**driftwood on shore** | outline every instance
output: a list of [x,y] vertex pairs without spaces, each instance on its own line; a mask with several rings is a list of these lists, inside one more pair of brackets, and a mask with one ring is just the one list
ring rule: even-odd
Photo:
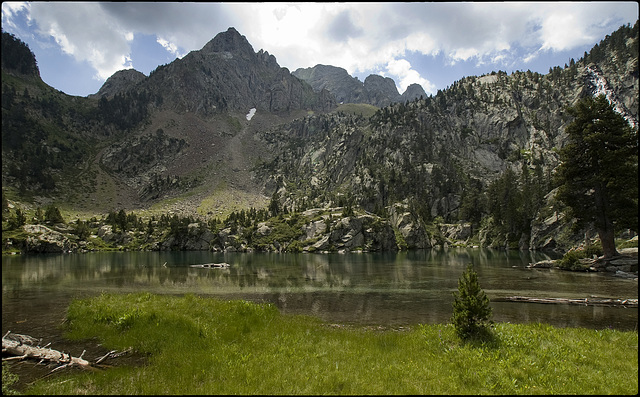
[[525,302],[532,303],[555,304],[567,304],[587,306],[613,306],[634,307],[638,307],[638,299],[622,299],[600,298],[595,297],[578,299],[558,298],[540,298],[520,296],[511,296],[509,297],[495,298],[491,301],[500,302]]
[[227,268],[231,266],[227,263],[209,263],[207,264],[198,264],[190,265],[190,267],[201,268]]
[[51,372],[70,367],[79,367],[85,369],[91,369],[96,365],[108,358],[117,357],[129,351],[119,353],[112,351],[99,358],[93,363],[83,358],[85,351],[78,357],[74,357],[69,353],[62,352],[48,347],[50,343],[44,346],[40,346],[41,339],[39,340],[27,335],[17,334],[13,334],[9,331],[2,337],[2,349],[3,355],[7,354],[13,357],[3,358],[3,361],[30,359],[38,359],[40,363],[44,362],[58,364],[60,365],[51,371]]

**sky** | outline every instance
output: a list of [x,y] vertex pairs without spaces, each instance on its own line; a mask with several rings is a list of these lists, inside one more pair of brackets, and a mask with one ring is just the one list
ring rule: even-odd
[[478,2],[298,3],[108,2],[2,2],[2,30],[13,34],[29,45],[37,60],[42,79],[51,86],[70,95],[85,96],[97,92],[107,78],[119,70],[133,68],[147,75],[156,68],[201,48],[217,34],[232,27],[245,36],[256,52],[262,49],[275,56],[279,65],[292,71],[321,64],[341,67],[362,82],[371,73],[393,78],[400,94],[412,83],[420,84],[427,94],[433,94],[466,76],[478,76],[500,70],[510,73],[517,70],[548,73],[550,67],[561,66],[573,59],[578,60],[596,44],[623,25],[635,23],[638,18],[638,2]]

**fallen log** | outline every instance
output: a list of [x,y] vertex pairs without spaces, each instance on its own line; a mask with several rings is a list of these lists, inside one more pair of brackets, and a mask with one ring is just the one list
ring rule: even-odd
[[190,267],[199,268],[228,268],[231,266],[227,263],[209,263],[205,264],[198,264],[190,265]]
[[64,367],[77,366],[83,368],[89,368],[92,364],[83,358],[84,352],[78,357],[73,357],[70,353],[66,353],[55,350],[48,347],[41,347],[33,344],[38,340],[27,335],[13,334],[9,332],[2,337],[2,349],[3,353],[7,353],[15,356],[2,360],[5,361],[15,359],[20,359],[33,358],[42,361],[53,362],[62,365],[54,370],[55,371]]
[[108,358],[117,357],[130,351],[129,350],[119,353],[113,350],[93,363],[83,358],[86,351],[83,351],[79,357],[75,357],[70,354],[49,348],[50,343],[42,347],[38,344],[43,340],[39,340],[27,335],[13,334],[9,331],[2,337],[2,353],[14,356],[12,357],[3,358],[3,361],[20,360],[32,358],[43,362],[47,362],[61,365],[53,369],[51,373],[61,369],[75,366],[85,369],[91,369],[96,365]]
[[500,302],[523,302],[549,304],[568,304],[588,306],[613,306],[634,307],[638,307],[638,299],[622,299],[600,298],[595,297],[578,299],[558,298],[540,298],[520,296],[511,296],[507,297],[495,298],[491,301]]

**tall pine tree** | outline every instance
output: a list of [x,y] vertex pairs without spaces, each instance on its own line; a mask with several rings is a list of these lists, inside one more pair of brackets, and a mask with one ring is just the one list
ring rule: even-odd
[[567,109],[568,113],[576,118],[566,127],[569,142],[560,152],[561,163],[557,170],[556,182],[559,186],[557,197],[571,209],[571,215],[577,219],[579,225],[584,226],[591,224],[595,226],[602,244],[604,257],[618,256],[614,239],[616,228],[628,228],[638,231],[638,141],[637,132],[632,129],[624,118],[616,112],[603,94],[596,98],[586,97]]

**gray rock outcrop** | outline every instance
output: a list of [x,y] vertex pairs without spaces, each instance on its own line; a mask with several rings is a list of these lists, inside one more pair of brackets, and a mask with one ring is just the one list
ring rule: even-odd
[[411,213],[406,204],[396,203],[389,208],[389,218],[391,223],[401,236],[406,246],[403,248],[414,249],[419,249],[430,248],[437,245],[437,240],[428,235],[423,224],[416,218],[415,214]]
[[29,224],[22,227],[24,232],[28,234],[25,243],[25,251],[33,253],[61,253],[73,251],[77,248],[77,244],[73,243],[65,235],[46,226],[37,224]]
[[378,107],[386,106],[394,102],[398,102],[401,100],[401,96],[398,92],[394,80],[390,78],[372,74],[367,77],[364,82],[364,89],[368,99],[368,103]]
[[401,100],[406,102],[407,101],[412,101],[416,99],[425,98],[427,97],[426,93],[422,87],[422,86],[416,83],[414,83],[409,85],[405,91],[401,96]]
[[258,112],[263,111],[276,113],[302,109],[318,111],[327,111],[335,107],[335,98],[326,91],[315,92],[308,84],[292,75],[289,70],[278,65],[274,56],[263,50],[256,53],[246,38],[231,26],[227,31],[218,34],[200,50],[191,52],[181,59],[156,69],[145,82],[144,87],[154,94],[163,98],[163,105],[179,112],[190,112],[205,116],[224,111],[239,111],[246,112],[255,107]]
[[318,233],[314,234],[315,237],[321,236],[319,240],[310,246],[305,247],[305,251],[326,251],[330,250],[345,251],[359,250],[366,251],[384,251],[397,249],[393,228],[386,222],[375,216],[366,214],[357,216],[343,217],[332,222],[328,230],[326,228],[318,227]]
[[134,69],[125,69],[115,73],[106,80],[97,93],[88,95],[89,98],[94,98],[98,99],[104,97],[109,99],[113,97],[117,94],[122,93],[132,88],[133,86],[142,81],[148,77],[142,73]]
[[346,70],[342,68],[328,65],[319,65],[309,68],[299,68],[291,74],[307,82],[314,90],[319,92],[324,89],[334,95],[338,103],[367,103],[368,99],[364,91],[364,84],[356,78],[350,76]]
[[326,90],[335,96],[338,103],[366,103],[374,106],[381,107],[397,102],[411,101],[427,95],[419,84],[411,84],[403,94],[399,94],[393,79],[372,74],[362,82],[356,78],[349,75],[345,69],[329,65],[319,65],[309,68],[300,68],[293,72],[293,75],[309,83],[315,91]]

